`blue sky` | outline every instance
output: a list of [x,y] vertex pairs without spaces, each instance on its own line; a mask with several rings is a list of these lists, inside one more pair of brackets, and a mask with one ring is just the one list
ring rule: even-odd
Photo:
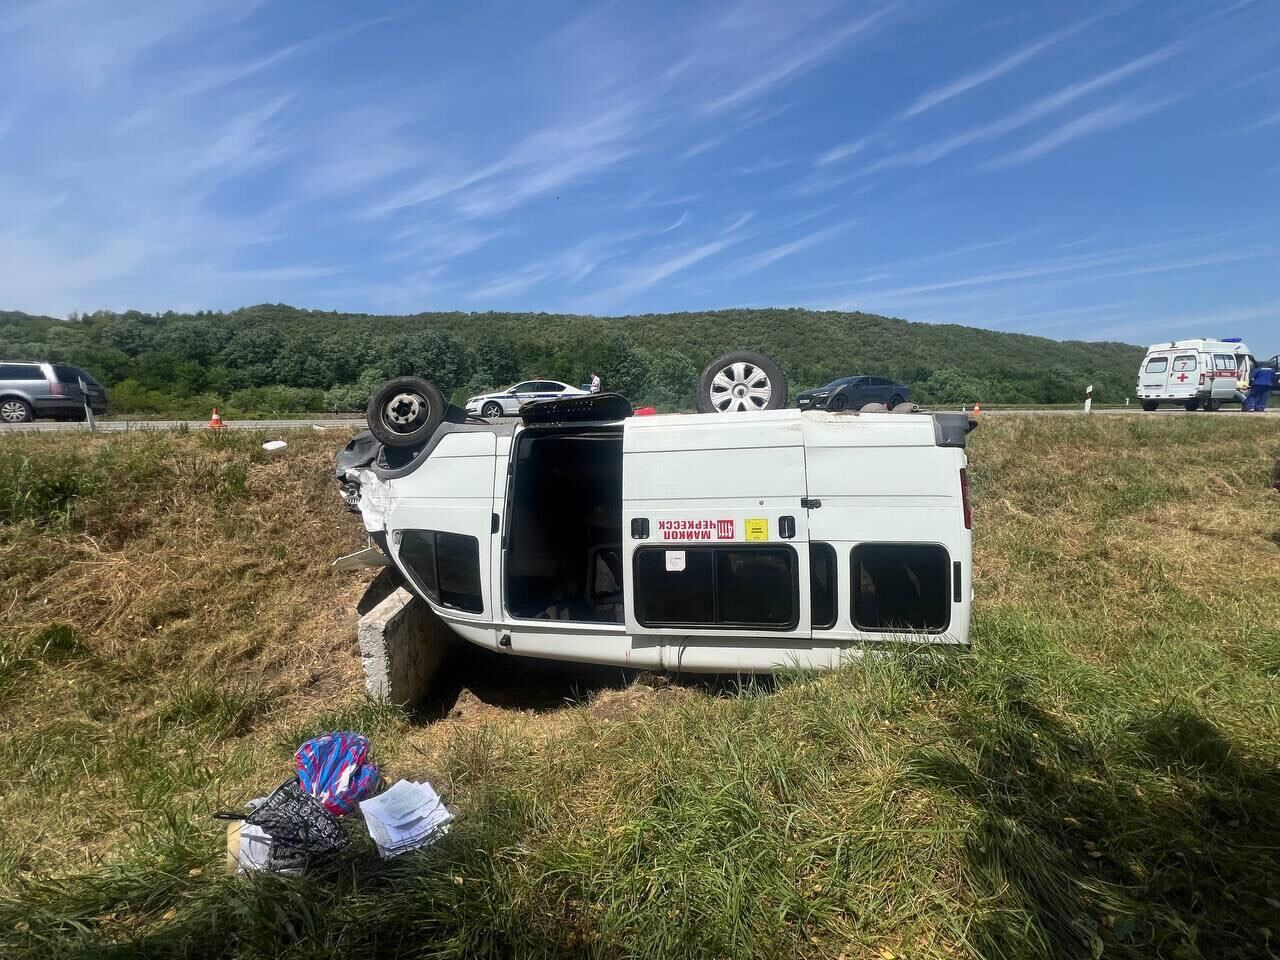
[[1259,355],[1280,351],[1280,9],[1276,0],[1070,4],[927,0],[857,3],[264,2],[260,0],[7,0],[0,8],[0,307],[61,315],[72,310],[229,308],[266,301],[352,311],[539,310],[612,314],[756,305],[850,309],[1068,338],[1150,341],[1188,335],[1244,335]]

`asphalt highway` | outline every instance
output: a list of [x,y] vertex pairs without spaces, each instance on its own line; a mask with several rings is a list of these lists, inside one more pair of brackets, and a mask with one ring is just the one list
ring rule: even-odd
[[[364,420],[358,417],[318,419],[232,420],[224,421],[225,428],[271,432],[312,429],[357,432],[364,429]],[[97,421],[97,430],[101,432],[137,431],[141,430],[170,431],[181,429],[200,430],[209,428],[206,420],[133,420],[111,419]],[[1203,411],[1190,412],[1180,408],[1163,408],[1153,412],[1147,412],[1135,405],[1128,407],[1094,409],[1093,416],[1191,416],[1221,418],[1243,416],[1240,411],[1226,410],[1210,413]],[[19,432],[82,432],[88,429],[85,423],[41,421],[22,424],[0,424],[0,434]],[[1069,416],[1082,415],[1082,410],[1055,409],[1037,409],[983,410],[979,416]],[[1263,416],[1280,417],[1280,408],[1267,410]],[[947,412],[953,408],[938,408],[929,412]]]

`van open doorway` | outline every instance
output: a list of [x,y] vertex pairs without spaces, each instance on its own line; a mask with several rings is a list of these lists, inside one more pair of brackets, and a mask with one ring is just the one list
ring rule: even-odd
[[518,434],[513,453],[504,554],[505,595],[508,614],[517,619],[619,624],[625,620],[621,544],[623,446],[621,426],[593,426],[530,428]]

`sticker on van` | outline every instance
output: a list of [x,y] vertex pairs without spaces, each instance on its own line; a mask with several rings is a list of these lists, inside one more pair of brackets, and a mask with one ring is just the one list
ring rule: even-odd
[[735,521],[731,519],[691,519],[687,520],[657,520],[657,530],[661,533],[664,540],[732,540],[735,536]]
[[765,541],[769,540],[768,523],[768,518],[749,518],[745,520],[745,537],[747,541]]

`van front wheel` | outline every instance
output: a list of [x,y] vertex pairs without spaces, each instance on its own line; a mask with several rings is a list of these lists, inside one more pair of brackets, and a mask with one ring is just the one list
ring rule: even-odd
[[446,405],[442,393],[434,384],[420,377],[409,376],[396,378],[385,383],[371,396],[366,412],[369,430],[385,446],[401,448],[417,446],[426,442],[435,431],[443,419]]
[[1204,409],[1208,412],[1216,412],[1220,409],[1222,400],[1217,399],[1211,399],[1204,401]]

